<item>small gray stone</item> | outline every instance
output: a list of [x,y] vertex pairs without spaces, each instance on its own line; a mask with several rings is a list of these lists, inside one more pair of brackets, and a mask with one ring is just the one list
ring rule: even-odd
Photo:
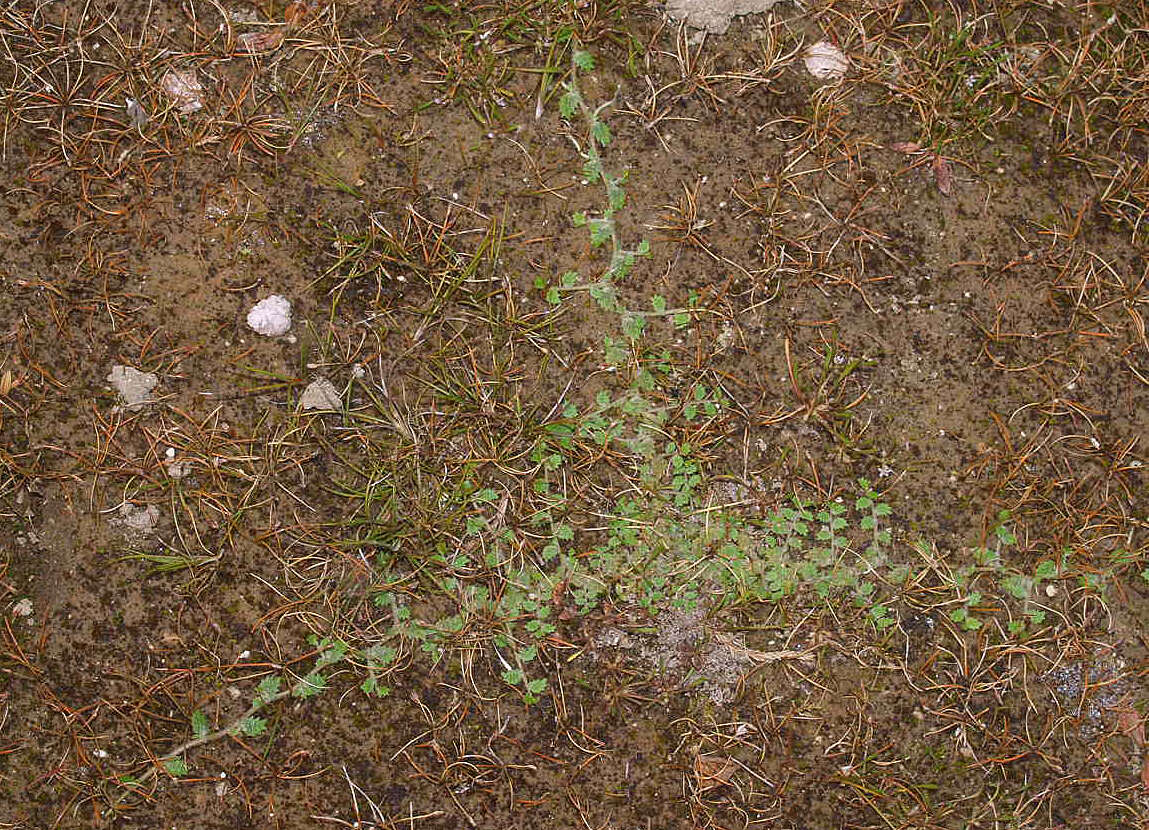
[[262,336],[275,337],[283,335],[290,330],[292,322],[292,307],[290,301],[282,295],[272,295],[259,302],[250,309],[246,319],[247,325],[253,330]]
[[724,34],[734,18],[746,15],[768,12],[779,0],[667,0],[666,11],[671,18],[685,22],[688,26],[713,34]]
[[154,535],[160,519],[159,509],[155,505],[135,506],[124,502],[119,508],[118,515],[113,518],[112,523],[120,528],[126,537],[133,539],[139,539]]
[[342,400],[339,392],[329,380],[321,377],[311,382],[304,391],[299,401],[299,409],[304,410],[337,411],[342,410]]
[[106,380],[116,389],[126,409],[139,409],[152,402],[152,392],[158,384],[158,377],[153,373],[144,373],[130,366],[114,365]]

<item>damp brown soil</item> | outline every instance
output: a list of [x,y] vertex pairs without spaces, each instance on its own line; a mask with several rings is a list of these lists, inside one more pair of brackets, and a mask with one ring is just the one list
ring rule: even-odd
[[[893,509],[897,539],[925,539],[939,563],[983,542],[1002,508],[1017,522],[1019,568],[1069,552],[1112,577],[1101,595],[1068,580],[1047,596],[1050,630],[1021,643],[959,629],[946,606],[899,605],[896,625],[879,633],[852,609],[814,602],[805,616],[777,608],[681,618],[691,631],[672,633],[622,604],[561,621],[547,658],[548,690],[532,705],[499,680],[499,662],[465,648],[438,662],[413,654],[381,698],[362,694],[354,667],[335,671],[324,694],[275,704],[261,736],[230,735],[189,752],[187,775],[159,774],[138,793],[126,781],[186,738],[193,709],[224,723],[244,710],[256,678],[312,659],[308,637],[332,618],[359,624],[371,605],[332,529],[349,514],[333,476],[373,451],[340,416],[298,416],[293,402],[321,374],[344,390],[361,370],[381,394],[420,410],[433,431],[441,362],[493,391],[472,418],[496,458],[512,409],[588,403],[612,381],[600,350],[619,322],[581,294],[554,309],[536,283],[603,265],[570,215],[600,205],[552,96],[535,116],[547,45],[518,42],[478,7],[338,4],[286,54],[229,55],[216,42],[196,60],[208,82],[203,111],[183,116],[177,146],[159,149],[147,124],[90,147],[50,86],[71,83],[89,99],[122,70],[91,44],[156,62],[126,68],[134,84],[159,83],[165,44],[190,57],[213,28],[173,3],[107,8],[64,3],[71,13],[12,6],[0,26],[9,48],[38,63],[39,101],[12,98],[4,129],[5,204],[0,211],[0,436],[0,827],[653,827],[1134,827],[1146,818],[1141,749],[1114,713],[1143,711],[1146,621],[1144,436],[1149,420],[1144,233],[1104,209],[1095,160],[1057,151],[1065,137],[1038,108],[1019,109],[993,139],[955,144],[950,193],[941,194],[930,158],[889,148],[919,138],[911,107],[893,107],[872,83],[833,98],[794,61],[769,82],[742,89],[737,77],[759,67],[767,24],[755,16],[693,46],[652,7],[588,3],[521,9],[575,28],[599,60],[581,92],[589,102],[613,99],[608,167],[628,172],[620,235],[653,245],[619,290],[628,307],[649,307],[652,295],[705,310],[683,327],[653,316],[643,337],[672,364],[723,379],[737,415],[700,440],[705,470],[763,507],[794,491],[831,493],[863,476],[881,485]],[[480,343],[439,272],[456,274],[482,244],[502,328]],[[152,406],[124,411],[105,380],[116,363],[159,375]],[[248,308],[272,292],[293,301],[291,337],[261,338],[244,325]],[[195,567],[158,573],[134,555],[193,551]],[[159,506],[158,524],[137,534],[121,520],[123,504]],[[755,653],[798,647],[804,658],[755,662],[722,638],[731,629]],[[88,40],[89,67],[60,39],[32,42],[35,25]],[[368,236],[374,259],[349,278],[339,258]],[[790,11],[789,31],[816,35],[817,24]],[[10,88],[27,89],[29,66],[2,74]],[[159,91],[135,90],[153,113],[166,105]],[[283,8],[232,9],[279,21]],[[98,118],[126,120],[117,99]],[[724,76],[717,94],[691,80]],[[475,475],[507,478],[478,458]],[[682,50],[706,71],[684,72]]]

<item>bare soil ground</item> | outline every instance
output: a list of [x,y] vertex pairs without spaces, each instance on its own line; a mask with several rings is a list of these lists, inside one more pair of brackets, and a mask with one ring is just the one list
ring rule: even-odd
[[[1149,7],[1138,3],[822,2],[734,18],[723,34],[698,32],[646,2],[78,2],[8,4],[0,13],[3,79],[0,348],[0,827],[1067,828],[1148,826],[1149,756],[1144,736],[1149,578],[1145,442],[1148,426]],[[248,325],[249,309],[272,294],[290,300],[291,329],[268,337]],[[819,77],[812,54],[841,62]]]

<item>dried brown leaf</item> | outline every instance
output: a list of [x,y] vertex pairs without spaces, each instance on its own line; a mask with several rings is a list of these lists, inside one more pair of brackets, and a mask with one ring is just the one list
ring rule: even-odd
[[289,25],[295,25],[303,21],[309,15],[311,8],[308,3],[301,0],[296,0],[287,6],[284,12],[284,21]]
[[1144,758],[1141,773],[1141,779],[1144,790],[1149,791],[1149,753],[1147,753]]
[[1140,748],[1144,746],[1146,738],[1145,727],[1145,721],[1136,710],[1130,707],[1115,709],[1118,728],[1128,737],[1132,740],[1136,747]]
[[255,54],[273,51],[281,45],[287,30],[283,27],[256,32],[245,33],[239,36],[238,51],[242,53]]
[[717,788],[728,784],[737,768],[737,764],[729,758],[715,755],[698,755],[694,761],[694,772],[699,788],[704,790]]
[[920,152],[922,148],[921,145],[915,142],[895,142],[889,145],[889,148],[902,153],[909,154]]
[[203,105],[202,97],[204,90],[202,85],[199,81],[194,70],[177,70],[171,69],[161,78],[161,87],[171,99],[180,113],[189,114],[202,109]]
[[951,195],[953,188],[953,176],[952,169],[948,161],[938,155],[934,155],[932,163],[932,169],[938,191],[947,196]]

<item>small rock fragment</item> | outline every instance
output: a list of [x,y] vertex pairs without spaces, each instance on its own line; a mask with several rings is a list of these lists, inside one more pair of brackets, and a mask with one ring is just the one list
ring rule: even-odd
[[249,310],[246,320],[248,326],[260,335],[272,337],[284,335],[289,331],[292,321],[292,309],[290,301],[281,295],[272,295],[259,302]]
[[155,505],[137,506],[126,503],[120,506],[118,515],[112,522],[122,529],[127,537],[139,538],[153,535],[159,522],[160,514],[158,509]]
[[146,111],[138,100],[129,97],[125,99],[125,108],[133,126],[141,128],[148,123],[149,117]]
[[126,409],[132,410],[141,408],[152,402],[152,392],[158,384],[158,379],[155,374],[142,372],[132,367],[116,364],[106,379],[118,393]]
[[726,32],[734,18],[752,14],[764,13],[770,10],[779,0],[667,0],[666,13],[675,20],[681,21],[692,28],[699,29],[712,34],[722,34]]
[[328,379],[320,377],[311,382],[304,391],[299,401],[299,409],[306,410],[338,411],[342,409],[342,399],[337,389]]
[[808,72],[819,80],[838,80],[845,75],[849,67],[849,62],[844,53],[835,46],[827,41],[820,41],[807,48],[804,58],[804,62]]

